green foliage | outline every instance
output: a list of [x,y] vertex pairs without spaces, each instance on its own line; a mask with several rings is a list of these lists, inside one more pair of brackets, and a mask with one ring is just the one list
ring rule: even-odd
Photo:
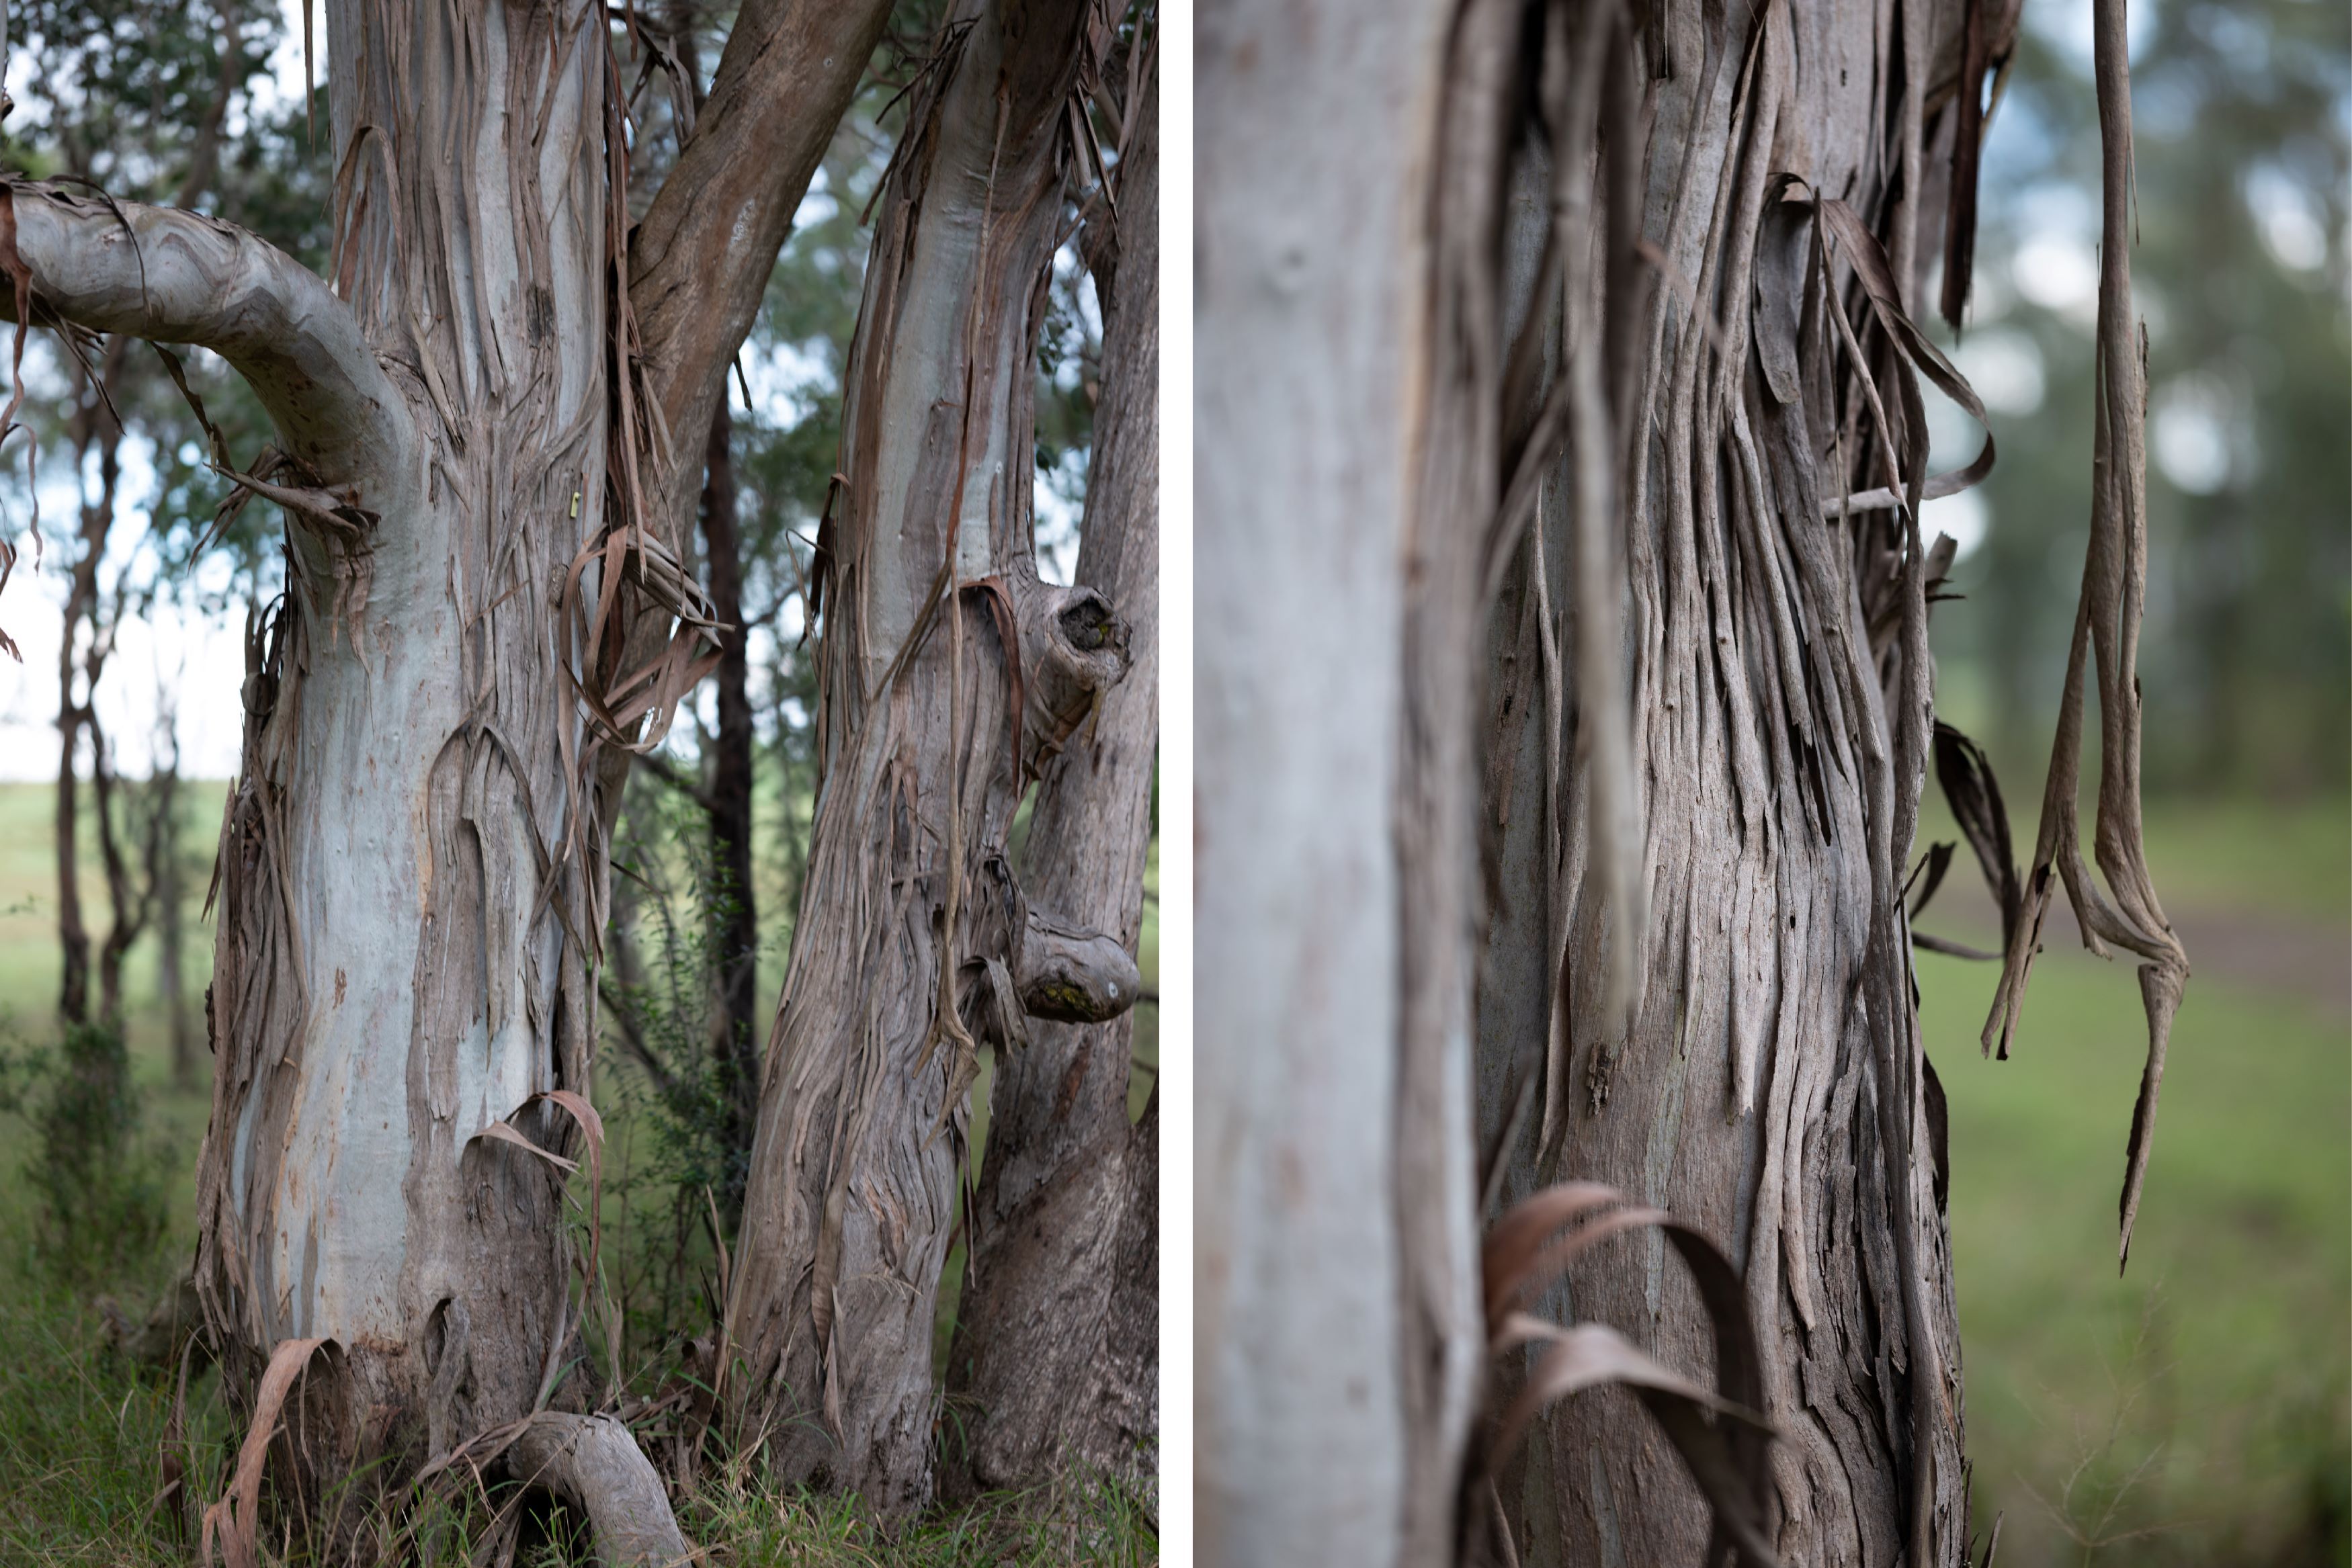
[[610,1180],[612,1195],[632,1216],[661,1214],[667,1221],[658,1230],[634,1225],[620,1249],[624,1296],[631,1317],[658,1332],[689,1336],[704,1324],[698,1299],[712,1260],[706,1209],[716,1205],[728,1223],[740,1212],[750,1153],[734,1136],[734,1065],[718,1046],[720,915],[739,894],[711,859],[702,814],[688,799],[643,777],[633,789],[615,854],[614,920],[609,940],[612,963],[602,989],[617,1035],[616,1072],[606,1075],[607,1098],[625,1119],[633,1145]]
[[143,1096],[131,1081],[129,1056],[121,1032],[100,1024],[68,1026],[57,1048],[0,1056],[0,1110],[25,1115],[34,1133],[22,1173],[26,1189],[34,1200],[33,1254],[39,1263],[61,1281],[79,1285],[145,1273],[157,1254],[166,1224],[169,1150],[142,1135]]

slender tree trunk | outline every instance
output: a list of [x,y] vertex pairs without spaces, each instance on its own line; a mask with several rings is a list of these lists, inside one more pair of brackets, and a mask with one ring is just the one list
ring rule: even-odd
[[[1108,1349],[1125,1337],[1157,1340],[1156,1265],[1140,1278],[1122,1269],[1122,1217],[1144,1164],[1156,1182],[1156,1116],[1147,1131],[1131,1126],[1128,1108],[1132,1013],[1098,1025],[1039,1023],[995,1064],[985,1158],[972,1205],[968,1269],[947,1375],[949,1399],[971,1402],[959,1425],[970,1446],[959,1458],[971,1482],[988,1490],[1036,1484],[1070,1462],[1135,1480],[1154,1471],[1157,1432],[1156,1370],[1121,1366]],[[1076,580],[1123,607],[1131,625],[1131,668],[1042,775],[1028,835],[1024,883],[1030,897],[1137,947],[1140,936],[1151,788],[1158,742],[1158,183],[1156,84],[1145,83],[1132,143],[1120,158],[1116,219],[1093,267],[1104,316],[1102,381]]]
[[[184,806],[177,740],[173,733],[170,760],[159,762],[148,784],[153,829],[148,845],[148,878],[153,889],[155,925],[158,941],[158,998],[168,1026],[173,1085],[184,1092],[194,1088],[197,1075],[196,1044],[185,988],[185,940],[186,924],[185,848],[182,840]],[[167,727],[177,723],[173,715],[165,718]]]
[[[104,746],[95,715],[95,686],[107,657],[100,612],[100,575],[111,517],[114,441],[104,441],[102,468],[108,479],[97,504],[85,498],[79,509],[79,555],[71,567],[59,645],[59,763],[54,821],[59,940],[63,962],[59,1009],[62,1020],[72,1025],[89,1019],[91,943],[82,906],[79,881],[79,753],[84,734],[89,737],[94,756]],[[102,424],[114,434],[113,423],[86,386],[72,420],[77,480]]]
[[1033,554],[1034,353],[1070,161],[1067,107],[1090,10],[1082,0],[1008,0],[960,7],[941,33],[882,196],[844,402],[844,492],[819,533],[820,781],[809,868],[786,988],[772,1033],[727,1323],[742,1362],[730,1396],[743,1434],[764,1438],[786,1479],[829,1479],[896,1513],[929,1499],[935,1406],[930,1337],[978,1031],[1001,1043],[1024,1031],[1023,1011],[1104,1019],[1132,1004],[1136,969],[1116,940],[1027,904],[1008,863],[1004,837],[1024,782],[1126,668],[1127,629],[1100,593],[1043,584]]
[[[709,788],[709,845],[716,905],[712,914],[717,967],[716,1060],[722,1064],[731,1113],[729,1147],[748,1160],[758,1113],[760,1036],[756,1028],[758,932],[753,875],[752,822],[754,725],[748,688],[747,630],[742,611],[742,565],[738,530],[738,504],[730,449],[730,417],[723,399],[711,420],[705,459],[702,528],[713,618],[724,628],[716,676],[717,727]],[[730,1219],[740,1218],[741,1177],[731,1174],[723,1198]]]
[[129,952],[152,919],[156,889],[151,872],[152,854],[142,854],[134,862],[121,841],[124,815],[132,803],[118,800],[123,786],[116,775],[102,730],[94,722],[90,725],[94,807],[110,901],[110,925],[99,954],[100,1019],[118,1032],[124,1027],[124,968]]
[[1425,771],[1431,721],[1465,746],[1468,691],[1425,685],[1466,654],[1475,623],[1417,508],[1429,431],[1433,163],[1449,6],[1418,4],[1215,7],[1199,21],[1196,386],[1197,828],[1198,1015],[1195,1328],[1197,1525],[1202,1563],[1434,1563],[1446,1558],[1478,1345],[1469,1116],[1468,780]]
[[[58,923],[62,967],[59,998],[59,1018],[68,1025],[88,1021],[90,944],[81,908],[79,862],[79,779],[78,756],[85,711],[75,700],[74,633],[85,615],[89,596],[84,590],[85,563],[77,563],[70,580],[59,663],[59,762],[54,805],[53,837],[58,884]],[[88,563],[87,570],[94,577],[94,563]]]

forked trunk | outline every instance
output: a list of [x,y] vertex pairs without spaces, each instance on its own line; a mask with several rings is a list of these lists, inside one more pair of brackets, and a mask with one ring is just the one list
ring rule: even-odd
[[764,1440],[782,1476],[851,1487],[890,1512],[929,1497],[935,1398],[931,1340],[937,1286],[950,1231],[975,1036],[1017,1037],[1024,1008],[1102,1018],[1132,1004],[1136,970],[1116,942],[1027,906],[1007,861],[1005,835],[1024,782],[1125,669],[1127,630],[1101,594],[1042,584],[1032,554],[1033,355],[1072,161],[1066,110],[1091,11],[1082,0],[961,6],[940,36],[882,194],[845,399],[841,489],[819,535],[819,794],[796,941],[772,1033],[729,1312],[733,1406],[745,1438]]
[[[351,0],[328,8],[336,186],[333,288],[232,225],[21,181],[0,185],[0,267],[15,286],[5,314],[215,350],[253,385],[278,435],[235,482],[288,515],[289,592],[248,633],[243,761],[224,823],[214,892],[222,915],[206,1021],[217,1061],[214,1112],[199,1166],[197,1287],[236,1393],[257,1405],[249,1486],[219,1514],[238,1568],[254,1555],[254,1492],[281,1396],[318,1414],[299,1456],[279,1455],[295,1513],[340,1496],[341,1521],[424,1462],[584,1393],[557,1149],[598,1155],[589,1086],[595,948],[605,915],[608,759],[658,739],[672,705],[707,667],[712,621],[670,546],[698,466],[664,432],[702,432],[805,182],[879,32],[884,5],[742,5],[703,118],[636,233],[647,254],[629,257],[623,107],[604,6]],[[575,1489],[643,1460],[609,1431],[553,1425],[531,1437]],[[611,1551],[683,1548],[665,1513],[614,1535],[592,1506]],[[618,286],[631,275],[651,301],[641,332]],[[207,425],[215,464],[239,463]],[[326,1490],[357,1466],[364,1489]]]
[[[1129,1125],[1130,1013],[1100,1024],[1035,1023],[1025,1044],[997,1057],[984,1164],[971,1206],[970,1256],[946,1378],[949,1399],[966,1406],[948,1438],[950,1462],[982,1489],[1015,1488],[1047,1480],[1068,1463],[1136,1481],[1154,1472],[1158,1418],[1156,1366],[1121,1365],[1111,1351],[1126,1336],[1156,1342],[1156,1270],[1139,1276],[1119,1267],[1133,1240],[1123,1230],[1132,1195],[1157,1176],[1156,1121]],[[1147,83],[1118,169],[1116,214],[1092,263],[1103,308],[1102,382],[1076,580],[1118,604],[1131,623],[1132,665],[1069,743],[1045,766],[1027,838],[1024,888],[1035,902],[1117,936],[1130,953],[1140,941],[1150,799],[1158,741],[1158,93]]]

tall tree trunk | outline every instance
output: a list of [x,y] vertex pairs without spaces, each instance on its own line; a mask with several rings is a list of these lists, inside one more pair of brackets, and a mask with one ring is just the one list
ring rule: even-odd
[[[1157,1435],[1156,1367],[1136,1385],[1108,1351],[1139,1324],[1145,1343],[1157,1339],[1156,1254],[1148,1275],[1122,1270],[1122,1216],[1145,1165],[1156,1182],[1156,1125],[1131,1127],[1128,1108],[1132,1013],[1100,1025],[1041,1023],[995,1064],[985,1157],[971,1210],[968,1270],[946,1378],[950,1398],[970,1401],[961,1467],[981,1489],[1034,1485],[1072,1462],[1136,1480],[1153,1472]],[[1132,665],[1066,747],[1046,764],[1033,811],[1024,869],[1025,891],[1039,904],[1118,936],[1131,953],[1139,944],[1158,722],[1158,98],[1156,81],[1143,84],[1135,131],[1120,160],[1116,217],[1091,264],[1104,309],[1102,377],[1076,580],[1121,606],[1130,623]]]
[[[1858,245],[1832,233],[1823,289],[1812,193],[1836,193],[1885,238],[1883,271],[1909,284],[1937,239],[1920,151],[1957,74],[1922,3],[1847,15],[1835,1],[1684,12],[1463,0],[1366,18],[1342,45],[1311,4],[1203,27],[1201,296],[1203,605],[1201,756],[1202,1005],[1203,1539],[1213,1561],[1255,1561],[1348,1537],[1351,1561],[1433,1562],[1446,1556],[1463,1430],[1427,1400],[1476,1328],[1444,1315],[1444,1251],[1416,1199],[1467,1230],[1473,1140],[1498,1156],[1504,1195],[1567,1176],[1605,1181],[1720,1236],[1745,1270],[1769,1377],[1783,1561],[1957,1563],[1965,1544],[1958,1345],[1899,899],[1926,758],[1925,555],[1903,508],[1841,506],[1899,463],[1915,509],[1926,452],[1913,393],[1885,414],[1913,355],[1854,280]],[[1555,1406],[1475,1519],[1500,1504],[1523,1562],[1695,1561],[1710,1522],[1677,1458],[1612,1393]],[[1703,1375],[1714,1341],[1693,1287],[1653,1239],[1578,1265],[1572,1312]],[[1859,364],[1829,323],[1843,310],[1871,347]],[[1461,984],[1480,929],[1475,1014]],[[1412,1175],[1416,1134],[1445,1155]]]
[[[310,1499],[355,1465],[372,1488],[400,1485],[423,1459],[583,1392],[559,1168],[538,1152],[597,1153],[588,1091],[596,949],[606,907],[604,759],[653,738],[697,670],[690,626],[710,621],[677,562],[667,495],[692,459],[665,443],[709,423],[666,418],[672,386],[717,387],[803,184],[865,63],[883,7],[746,0],[709,108],[680,159],[698,179],[658,194],[637,234],[688,247],[674,268],[630,267],[622,106],[604,7],[350,0],[327,13],[338,189],[332,287],[233,225],[23,182],[0,191],[17,282],[58,316],[97,330],[214,348],[255,387],[279,439],[236,483],[288,514],[289,593],[248,634],[243,761],[221,834],[218,932],[207,1021],[217,1061],[213,1117],[199,1164],[197,1286],[236,1395],[266,1404],[295,1374],[331,1421],[290,1459]],[[635,1447],[594,1421],[550,1439],[585,1486]],[[636,325],[616,286],[635,270],[660,308]],[[250,1498],[230,1513],[232,1561],[251,1560]],[[651,674],[622,655],[648,640],[658,658]],[[649,1535],[684,1551],[666,1516]],[[248,1443],[272,1443],[267,1408]]]
[[[1780,1440],[1772,1449],[1784,1561],[1957,1563],[1967,1550],[1958,1349],[1947,1233],[1937,1198],[1900,892],[1925,773],[1925,558],[1895,508],[1843,513],[1835,497],[1881,481],[1896,447],[1908,482],[1927,455],[1913,408],[1883,428],[1863,408],[1911,373],[1885,329],[1874,330],[1848,246],[1818,238],[1805,185],[1873,216],[1907,293],[1941,214],[1917,197],[1930,64],[1927,7],[1905,4],[1891,33],[1838,3],[1676,16],[1667,29],[1611,45],[1604,75],[1649,81],[1656,104],[1646,164],[1586,176],[1595,208],[1642,206],[1641,237],[1673,266],[1646,295],[1627,290],[1612,263],[1567,253],[1570,383],[1578,354],[1609,355],[1615,410],[1595,395],[1591,429],[1664,433],[1593,464],[1618,472],[1623,533],[1580,552],[1587,457],[1580,450],[1540,548],[1574,563],[1570,613],[1538,630],[1571,727],[1602,722],[1625,681],[1636,841],[1592,828],[1603,782],[1591,746],[1559,765],[1551,863],[1516,890],[1533,918],[1566,910],[1536,1071],[1543,1109],[1507,1152],[1511,1191],[1570,1176],[1609,1182],[1721,1238],[1745,1274]],[[1622,1394],[1557,1405],[1533,1436],[1506,1509],[1527,1562],[1674,1560],[1702,1550],[1708,1513],[1664,1445],[1625,1441]],[[1576,1272],[1575,1316],[1611,1322],[1672,1364],[1706,1367],[1713,1339],[1693,1289],[1654,1237]],[[1605,861],[1625,850],[1648,919],[1612,905]],[[1567,108],[1615,139],[1634,129],[1630,101],[1608,116],[1598,91]],[[1576,622],[1625,625],[1623,677]],[[1618,951],[1633,960],[1627,1010],[1613,1011],[1606,972]],[[1840,311],[1871,337],[1866,370],[1841,353]],[[1717,320],[1718,338],[1694,326],[1686,287]],[[1623,213],[1607,212],[1620,253],[1635,231]],[[1824,294],[1811,252],[1826,242],[1832,267]]]
[[1198,27],[1197,390],[1196,915],[1202,987],[1197,1026],[1196,1519],[1202,1563],[1433,1563],[1446,1559],[1478,1343],[1469,1121],[1469,779],[1457,757],[1429,769],[1434,732],[1450,753],[1467,747],[1467,689],[1445,689],[1476,628],[1444,539],[1425,528],[1420,504],[1429,430],[1433,162],[1449,6],[1418,2],[1370,6],[1294,4],[1205,11]]
[[146,873],[152,890],[158,946],[158,1002],[167,1020],[173,1086],[183,1091],[194,1089],[197,1074],[196,1046],[185,988],[186,851],[182,838],[184,804],[175,714],[167,712],[163,727],[171,743],[170,758],[157,761],[149,782],[148,810],[153,813]]
[[743,1358],[732,1406],[745,1436],[763,1436],[782,1476],[845,1485],[894,1513],[929,1497],[934,1398],[931,1337],[978,1030],[1002,1043],[1022,1031],[1022,1011],[1104,1019],[1132,1004],[1136,968],[1115,940],[1026,904],[1006,858],[1005,833],[1025,781],[1126,667],[1126,628],[1098,592],[1046,586],[1035,574],[1032,532],[1034,354],[1070,162],[1066,110],[1090,12],[1084,0],[1011,0],[960,7],[940,35],[883,193],[844,399],[844,491],[820,530],[814,607],[820,611],[819,789],[807,877],[785,990],[772,1035],[727,1326]]
[[[713,618],[724,628],[716,674],[717,720],[708,804],[718,1000],[714,1059],[721,1064],[730,1113],[729,1148],[748,1159],[759,1112],[759,1035],[756,1026],[758,931],[753,876],[752,823],[754,726],[748,687],[748,632],[742,612],[742,565],[738,528],[738,501],[730,450],[731,420],[723,399],[710,423],[704,465],[702,529]],[[730,1172],[723,1199],[730,1220],[740,1218],[741,1176]]]
[[[398,0],[329,12],[335,160],[352,181],[337,210],[337,284],[364,337],[347,408],[278,413],[316,510],[289,508],[287,599],[248,642],[244,755],[224,829],[211,1019],[215,1104],[199,1169],[199,1286],[236,1386],[247,1389],[280,1341],[330,1336],[341,1344],[350,1391],[339,1466],[388,1460],[389,1478],[540,1406],[574,1347],[561,1174],[485,1130],[511,1118],[537,1145],[579,1155],[579,1134],[547,1093],[588,1093],[593,1011],[588,975],[604,902],[603,845],[584,831],[581,757],[594,735],[577,716],[567,661],[593,658],[554,596],[614,504],[600,476],[635,433],[608,430],[607,66],[599,12],[496,5],[461,17]],[[583,593],[620,591],[599,572]]]
[[85,575],[94,581],[95,561],[78,562],[71,574],[59,658],[59,758],[53,814],[53,845],[57,868],[58,937],[62,962],[59,998],[59,1018],[68,1025],[88,1021],[90,943],[81,907],[79,850],[79,755],[86,709],[75,700],[75,633],[84,618],[95,588],[85,589]]
[[91,945],[79,887],[79,754],[84,735],[89,737],[94,756],[104,746],[95,713],[95,689],[108,653],[100,613],[100,571],[112,514],[115,446],[121,432],[93,389],[85,384],[76,390],[80,400],[70,421],[78,482],[94,444],[101,446],[102,493],[95,503],[85,496],[79,512],[79,553],[70,569],[58,654],[59,768],[54,803],[54,845],[57,868],[58,935],[63,963],[58,1011],[68,1025],[89,1019]]
[[110,925],[99,954],[100,1019],[117,1032],[124,1027],[124,968],[130,950],[143,933],[152,915],[156,888],[152,873],[153,856],[143,852],[135,862],[126,852],[121,837],[125,816],[135,810],[135,802],[119,800],[123,786],[115,772],[102,729],[93,721],[90,726],[94,810],[110,901]]

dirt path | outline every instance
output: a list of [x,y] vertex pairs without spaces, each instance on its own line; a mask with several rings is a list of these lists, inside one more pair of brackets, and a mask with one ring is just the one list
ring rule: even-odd
[[[2289,995],[2317,1007],[2336,1019],[2352,1023],[2352,927],[2288,918],[2269,912],[2177,906],[2168,911],[2192,965],[2192,975],[2261,992]],[[1990,946],[1998,930],[1998,917],[1989,894],[1973,876],[1963,877],[1964,866],[1957,865],[1919,924],[1923,930]],[[2063,893],[2044,924],[2043,950],[2079,950],[2082,937]]]

